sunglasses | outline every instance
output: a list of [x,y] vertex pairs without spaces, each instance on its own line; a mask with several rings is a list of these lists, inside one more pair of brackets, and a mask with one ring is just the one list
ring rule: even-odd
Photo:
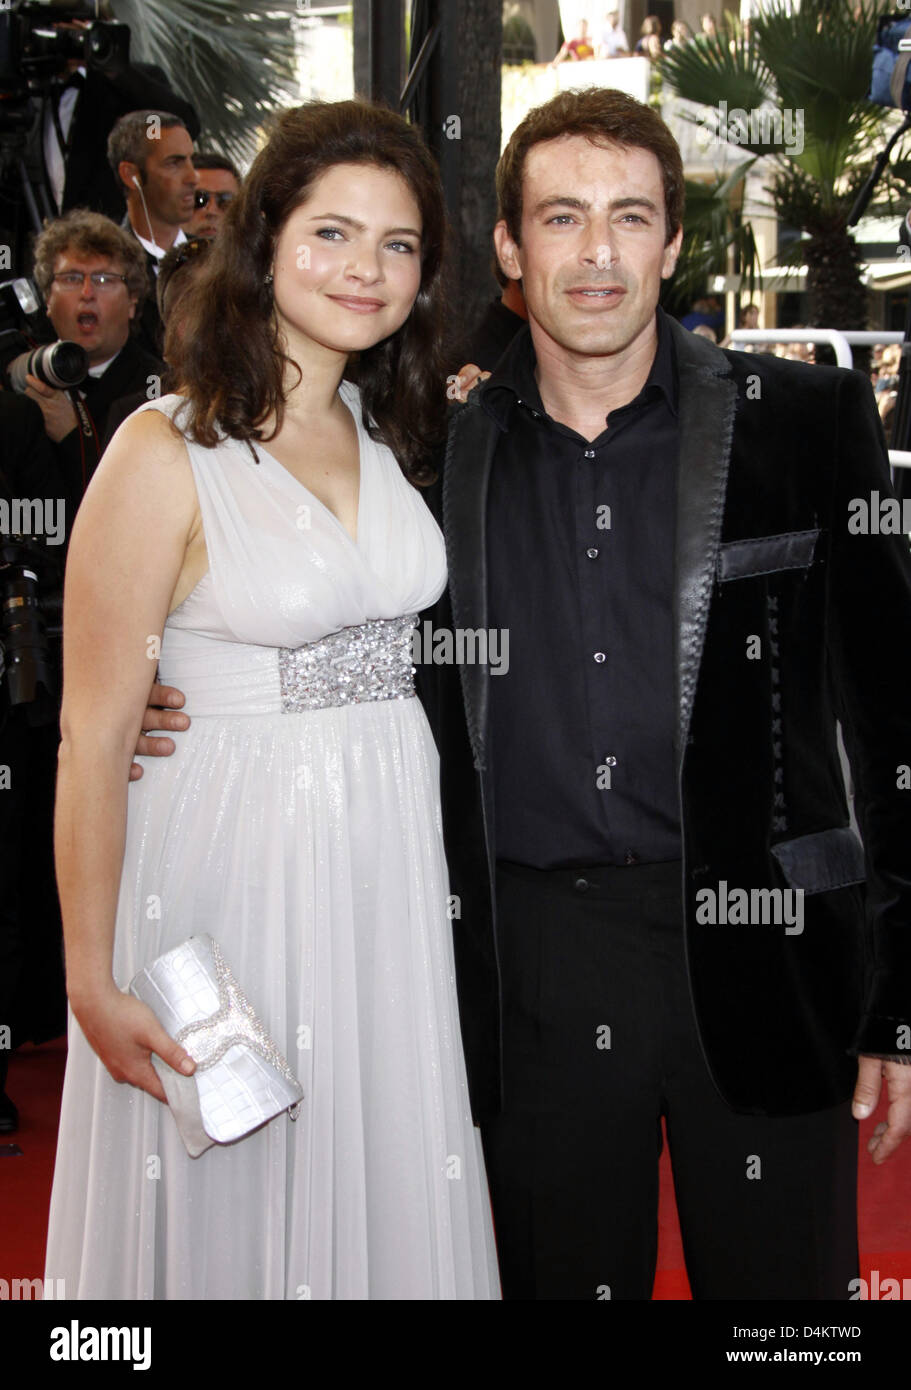
[[214,193],[202,190],[197,190],[195,194],[195,208],[198,210],[207,207],[210,200],[214,199],[218,208],[222,210],[228,206],[236,195],[230,191],[225,191]]

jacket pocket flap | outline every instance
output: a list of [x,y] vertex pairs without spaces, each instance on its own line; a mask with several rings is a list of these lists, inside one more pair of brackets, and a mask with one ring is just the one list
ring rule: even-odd
[[807,568],[813,563],[819,528],[723,543],[719,549],[717,561],[717,576],[722,581],[762,575],[790,569]]
[[845,827],[816,832],[771,846],[771,852],[779,864],[789,885],[810,894],[836,889],[865,881],[865,863],[863,846],[851,827]]

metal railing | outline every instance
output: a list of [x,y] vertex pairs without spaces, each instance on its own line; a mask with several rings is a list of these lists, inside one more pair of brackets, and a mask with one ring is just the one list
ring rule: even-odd
[[[811,328],[792,329],[735,329],[730,335],[730,342],[735,345],[741,343],[761,344],[784,343],[821,343],[830,345],[835,353],[837,366],[851,368],[853,364],[852,346],[871,346],[879,344],[903,343],[905,333],[895,330],[842,330]],[[889,460],[892,467],[911,468],[911,452],[895,450],[889,450]]]

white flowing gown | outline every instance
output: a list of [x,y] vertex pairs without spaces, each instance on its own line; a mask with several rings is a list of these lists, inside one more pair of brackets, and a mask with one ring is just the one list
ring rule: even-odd
[[[438,755],[421,705],[401,680],[401,652],[409,649],[407,617],[435,601],[445,584],[445,554],[439,527],[387,448],[372,441],[362,425],[358,389],[343,381],[339,392],[357,424],[361,468],[357,539],[264,448],[225,439],[211,450],[187,442],[208,550],[209,572],[165,623],[159,677],[184,691],[191,724],[168,759],[143,758],[144,776],[129,787],[126,843],[114,942],[113,977],[124,990],[139,969],[195,933],[209,932],[305,1091],[298,1119],[283,1114],[244,1139],[189,1157],[167,1107],[134,1086],[115,1083],[71,1016],[47,1246],[46,1277],[65,1280],[65,1297],[89,1299],[494,1299],[500,1296],[488,1193],[479,1136],[471,1120],[455,990],[451,918],[438,791]],[[378,669],[386,672],[394,698],[356,698]],[[309,708],[322,685],[339,685],[350,702]],[[174,394],[147,404],[173,417],[182,400]]]

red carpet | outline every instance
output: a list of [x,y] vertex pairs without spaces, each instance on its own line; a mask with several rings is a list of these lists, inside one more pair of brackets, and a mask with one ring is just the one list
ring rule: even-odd
[[[47,1216],[55,1154],[57,1121],[66,1047],[63,1038],[39,1047],[25,1046],[12,1055],[7,1091],[20,1110],[20,1129],[15,1135],[0,1137],[0,1280],[42,1277]],[[865,1147],[880,1113],[861,1125],[861,1158],[859,1172],[859,1221],[862,1276],[870,1282],[872,1270],[878,1271],[880,1286],[886,1278],[911,1279],[911,1139],[880,1169],[871,1163]],[[660,1164],[659,1248],[657,1273],[653,1297],[656,1301],[690,1299],[666,1146]]]

